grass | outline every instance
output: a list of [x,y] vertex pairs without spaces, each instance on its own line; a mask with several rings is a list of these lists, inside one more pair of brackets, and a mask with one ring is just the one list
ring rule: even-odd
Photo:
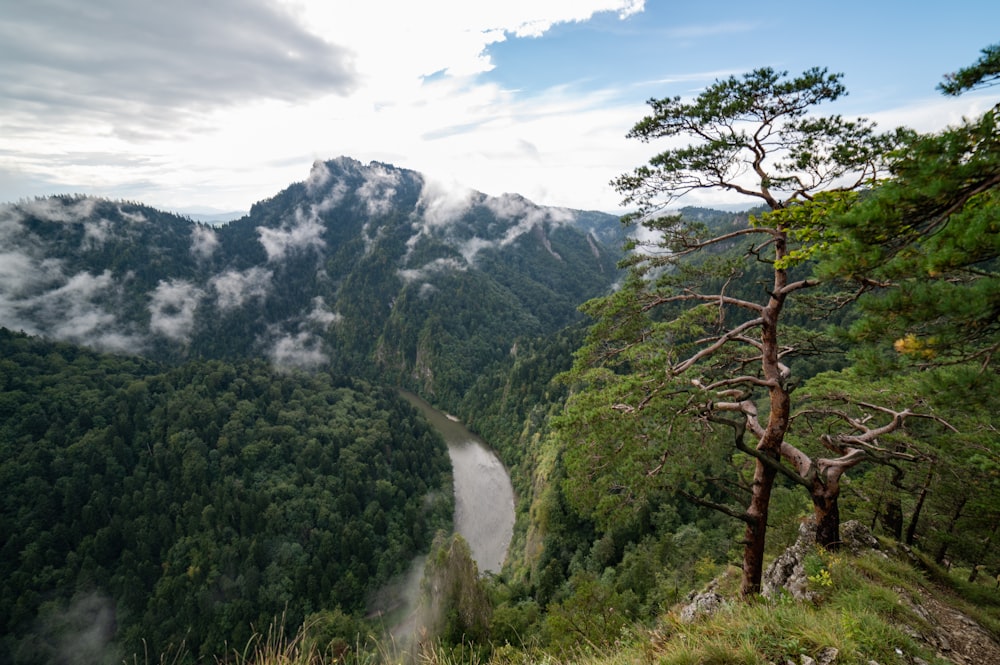
[[[418,654],[375,639],[347,650],[321,646],[310,639],[307,626],[289,637],[276,627],[254,637],[242,651],[232,653],[224,662],[236,665],[315,665],[331,663],[429,665],[569,665],[766,665],[770,663],[801,662],[804,655],[818,660],[825,650],[836,649],[836,665],[868,665],[872,660],[884,665],[912,663],[916,657],[931,665],[949,663],[936,656],[933,649],[912,636],[933,633],[933,628],[915,608],[931,589],[936,597],[968,614],[996,636],[1000,636],[1000,591],[984,584],[970,584],[924,561],[919,569],[904,560],[874,552],[859,557],[819,552],[807,564],[811,588],[818,596],[813,602],[796,601],[788,596],[747,601],[731,600],[717,614],[684,624],[675,612],[666,613],[653,628],[634,626],[626,628],[617,644],[606,649],[581,644],[568,653],[552,654],[540,649],[497,645],[489,656],[480,645],[423,645]],[[730,598],[737,598],[738,571],[728,570],[715,581],[715,590]]]

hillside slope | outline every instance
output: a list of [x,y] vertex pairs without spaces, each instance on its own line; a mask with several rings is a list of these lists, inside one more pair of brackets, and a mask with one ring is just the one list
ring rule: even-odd
[[441,186],[410,170],[343,158],[314,164],[308,178],[253,206],[248,215],[217,229],[138,204],[83,197],[54,197],[6,205],[0,211],[0,239],[4,248],[0,272],[0,325],[109,351],[137,353],[161,360],[264,357],[281,366],[307,368],[322,367],[404,384],[426,394],[461,395],[482,368],[507,356],[517,338],[549,334],[580,317],[575,308],[584,300],[607,291],[616,279],[622,232],[615,216],[538,206],[514,194],[497,197]]

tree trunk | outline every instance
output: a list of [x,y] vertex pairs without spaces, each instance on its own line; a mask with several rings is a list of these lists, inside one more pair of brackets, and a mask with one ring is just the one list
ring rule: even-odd
[[906,545],[911,546],[914,544],[917,526],[921,511],[929,489],[933,476],[934,468],[931,466],[921,489],[912,515],[906,531],[906,537],[905,541]]
[[746,512],[747,522],[745,533],[741,594],[745,597],[760,594],[761,588],[765,542],[769,502],[777,470],[757,459],[755,465],[754,478],[751,490],[751,501]]
[[965,504],[968,500],[968,496],[961,496],[959,500],[945,535],[935,556],[935,563],[942,565],[945,559],[947,550],[956,524],[960,518]]
[[994,537],[1000,527],[1000,522],[995,522],[992,530],[987,538],[986,538],[977,558],[973,563],[968,582],[972,583],[976,581],[979,572],[982,568],[982,561],[984,561],[990,549],[991,544]]
[[888,499],[882,520],[884,525],[898,542],[902,539],[902,529],[903,517],[902,508],[898,496],[893,496]]
[[811,497],[813,502],[816,525],[816,544],[828,550],[837,550],[841,544],[839,531],[840,521],[838,497],[840,492],[835,489],[831,489],[823,485],[818,480],[814,482],[811,493]]

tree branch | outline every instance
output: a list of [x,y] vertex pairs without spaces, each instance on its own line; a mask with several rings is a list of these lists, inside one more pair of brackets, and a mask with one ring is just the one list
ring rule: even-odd
[[740,337],[744,332],[760,325],[763,323],[763,319],[759,317],[748,321],[720,336],[714,343],[698,352],[687,359],[673,366],[671,370],[674,375],[678,375],[686,371],[702,359],[713,354],[729,342]]
[[675,488],[677,492],[686,499],[698,505],[715,510],[745,523],[750,524],[752,520],[744,513],[738,512],[732,507],[705,499],[679,488]]

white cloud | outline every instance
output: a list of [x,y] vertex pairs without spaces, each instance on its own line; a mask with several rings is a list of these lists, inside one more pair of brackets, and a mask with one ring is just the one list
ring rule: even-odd
[[468,269],[468,263],[464,263],[454,258],[439,258],[419,268],[409,269],[401,269],[396,272],[404,282],[409,283],[426,279],[434,274],[445,272],[462,272]]
[[[637,0],[518,0],[493,6],[463,1],[334,3],[315,0],[227,0],[209,5],[188,0],[143,12],[127,0],[98,0],[82,5],[64,0],[38,0],[0,18],[0,37],[24,27],[40,38],[35,46],[19,35],[25,67],[9,67],[0,78],[0,92],[34,86],[47,122],[11,103],[0,108],[0,123],[5,126],[5,152],[0,154],[0,183],[32,181],[51,191],[79,191],[140,200],[161,207],[205,205],[221,209],[242,209],[300,178],[304,164],[344,154],[401,165],[491,193],[515,190],[543,203],[585,206],[607,204],[609,171],[587,134],[606,122],[592,115],[591,99],[578,104],[566,99],[560,110],[573,111],[558,124],[544,121],[550,99],[518,101],[515,93],[473,78],[495,66],[486,47],[509,38],[530,38],[560,23],[583,21],[604,10],[626,16],[643,9]],[[574,152],[551,162],[569,132]],[[628,122],[620,120],[609,134],[619,146]],[[313,188],[323,181],[321,169],[306,183]],[[573,197],[568,190],[575,192],[596,192],[598,196]],[[86,55],[74,63],[68,55],[74,51]],[[108,26],[95,19],[103,10]],[[482,139],[468,140],[473,128]],[[47,44],[61,45],[47,54]],[[137,43],[138,33],[151,36]]]
[[460,243],[457,248],[465,260],[468,265],[473,265],[477,254],[485,249],[495,247],[499,244],[497,242],[478,237],[474,237]]
[[392,208],[396,190],[400,183],[400,173],[395,170],[390,170],[380,164],[372,164],[362,171],[365,179],[363,183],[357,190],[356,194],[365,201],[368,215],[372,216],[387,214]]
[[82,243],[84,249],[94,249],[102,247],[111,236],[112,232],[112,223],[106,219],[102,218],[98,220],[89,220],[84,222],[84,237]]
[[185,343],[189,341],[194,325],[197,306],[204,294],[202,290],[186,280],[172,280],[168,281],[161,281],[151,295],[151,301],[148,307],[151,315],[150,331],[175,341]]
[[485,48],[510,36],[519,37],[537,37],[559,23],[584,21],[601,11],[615,11],[623,18],[643,10],[643,0],[511,0],[501,3],[479,3],[462,0],[429,0],[421,3],[397,2],[334,3],[290,0],[310,26],[337,44],[350,44],[357,56],[355,62],[359,75],[368,86],[376,80],[412,85],[412,76],[426,76],[443,71],[455,76],[465,76],[489,70],[494,66]]
[[219,240],[215,230],[206,226],[196,225],[192,227],[191,244],[191,250],[193,255],[202,260],[210,258],[219,245]]
[[305,182],[308,194],[313,195],[329,182],[331,175],[329,170],[325,163],[321,160],[315,160],[311,169],[308,177]]
[[0,292],[9,298],[20,299],[25,298],[54,287],[64,280],[62,272],[62,262],[57,259],[37,260],[29,254],[18,251],[0,252]]
[[65,278],[62,263],[54,259],[37,260],[28,255],[15,252],[0,253],[0,324],[10,328],[110,351],[138,353],[144,345],[143,338],[122,324],[111,309],[121,293],[109,270],[96,276],[84,271]]
[[254,298],[264,298],[270,290],[273,276],[273,271],[258,267],[254,267],[244,271],[231,270],[215,276],[210,281],[210,285],[215,291],[217,295],[216,303],[219,309],[225,311],[231,310]]
[[[743,34],[760,26],[735,14],[685,25],[685,17],[641,16],[643,0],[514,0],[497,4],[458,0],[335,2],[324,0],[184,0],[159,6],[125,0],[41,0],[12,4],[0,20],[0,37],[10,64],[0,74],[0,123],[4,128],[4,148],[0,153],[0,200],[36,193],[79,191],[139,200],[168,209],[199,205],[238,211],[300,179],[309,163],[339,155],[391,163],[494,195],[515,191],[543,205],[616,211],[622,198],[608,185],[611,179],[647,161],[658,150],[624,136],[648,111],[645,98],[695,92],[712,79],[781,60],[762,48],[759,62],[748,62],[737,46]],[[585,70],[557,82],[535,83],[532,70],[515,79],[500,43],[554,33],[553,27],[591,20],[599,12],[640,19],[621,24],[620,44],[635,34],[651,43],[650,32],[664,42],[691,42],[690,61],[651,56],[622,65],[621,79],[596,84]],[[891,79],[894,71],[878,57],[896,45],[888,39],[867,57]],[[305,180],[310,193],[320,192],[326,183],[322,161]],[[922,115],[924,99],[892,112],[895,118]],[[541,73],[576,54],[560,51],[535,67]],[[701,62],[714,71],[686,73],[682,62]],[[965,97],[947,102],[961,115],[972,103]],[[827,61],[843,52],[826,50],[816,56]],[[613,63],[619,55],[597,41]],[[929,121],[929,129],[941,126],[939,114]],[[712,204],[707,194],[690,203]],[[444,206],[437,221],[455,211]]]
[[458,219],[471,208],[476,196],[475,191],[455,181],[448,182],[431,178],[426,178],[417,205],[422,212],[422,220],[427,227],[436,227],[447,226]]
[[91,217],[99,200],[91,198],[69,199],[51,198],[42,198],[22,201],[8,209],[8,214],[15,214],[22,218],[32,216],[45,221],[69,223],[82,221]]
[[323,297],[317,296],[312,300],[313,308],[307,315],[307,320],[325,328],[340,322],[344,317],[338,312],[331,311],[328,307]]
[[266,352],[272,363],[281,368],[315,369],[329,362],[329,358],[321,349],[321,340],[310,332],[299,332],[294,334],[287,334],[279,336],[271,343]]
[[269,262],[280,261],[291,252],[323,247],[326,243],[322,238],[323,227],[315,212],[304,214],[301,208],[297,208],[291,223],[286,222],[280,229],[274,229],[263,227],[258,228],[259,241],[266,251]]

